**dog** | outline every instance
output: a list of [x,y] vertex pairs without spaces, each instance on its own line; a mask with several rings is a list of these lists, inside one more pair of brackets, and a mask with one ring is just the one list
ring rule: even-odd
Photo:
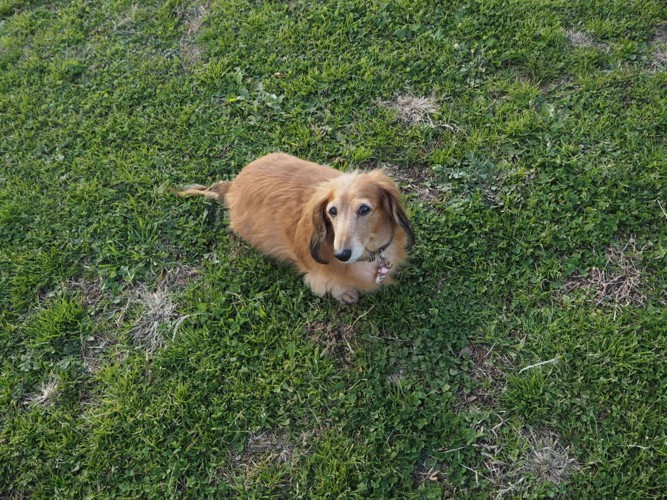
[[367,172],[346,173],[282,153],[272,153],[251,162],[231,181],[220,181],[211,186],[189,185],[177,194],[181,196],[201,195],[224,203],[229,210],[231,229],[252,246],[264,253],[295,265],[314,294],[321,296],[329,294],[345,305],[357,302],[360,292],[370,292],[385,284],[393,283],[393,274],[406,261],[408,249],[415,243],[414,233],[400,200],[400,192],[395,183],[379,169]]

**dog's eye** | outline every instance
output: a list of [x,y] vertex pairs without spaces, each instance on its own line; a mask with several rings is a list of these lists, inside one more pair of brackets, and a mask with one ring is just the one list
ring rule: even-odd
[[364,215],[370,212],[371,208],[367,205],[364,204],[363,206],[362,204],[358,210],[358,214],[360,215]]
[[331,216],[334,217],[337,215],[337,211],[336,207],[330,207],[328,211]]

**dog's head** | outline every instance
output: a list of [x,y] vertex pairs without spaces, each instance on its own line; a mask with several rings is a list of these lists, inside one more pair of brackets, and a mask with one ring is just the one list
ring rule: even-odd
[[[324,254],[331,254],[341,262],[352,263],[368,256],[396,238],[399,231],[405,234],[401,239],[409,248],[414,242],[414,234],[407,216],[400,202],[400,193],[395,183],[379,169],[370,172],[345,174],[321,185],[311,200],[308,210],[312,213],[311,255],[318,262],[324,264],[328,263]],[[326,245],[327,251],[322,250]]]

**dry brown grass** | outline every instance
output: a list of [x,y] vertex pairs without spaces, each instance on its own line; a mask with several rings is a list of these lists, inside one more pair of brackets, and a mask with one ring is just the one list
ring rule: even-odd
[[94,310],[104,296],[102,277],[94,280],[82,278],[70,282],[68,288],[79,293],[82,297],[84,306],[88,309],[92,309]]
[[117,339],[106,332],[106,328],[102,327],[105,317],[105,313],[108,313],[108,306],[103,299],[109,299],[103,288],[103,282],[101,278],[93,279],[80,278],[67,284],[69,289],[77,292],[81,295],[83,304],[96,325],[95,332],[90,336],[84,339],[81,346],[81,355],[84,366],[89,373],[96,373],[104,363],[103,355],[111,346],[117,343]]
[[163,279],[153,291],[141,283],[131,296],[127,304],[138,304],[143,310],[130,331],[133,340],[149,354],[160,348],[164,347],[170,338],[174,339],[182,322],[190,316],[179,316],[176,311],[176,305],[172,298],[174,290],[183,287],[193,279],[196,274],[196,269],[190,266],[181,266],[167,272]]
[[285,435],[274,432],[266,432],[259,434],[251,434],[243,451],[231,457],[230,461],[233,471],[245,475],[252,475],[253,471],[268,464],[282,464],[290,461],[294,454],[295,447]]
[[346,366],[351,364],[354,351],[352,345],[356,330],[354,324],[332,324],[322,321],[306,323],[306,332],[313,342],[321,346],[323,353],[340,361]]
[[294,466],[299,457],[309,452],[309,443],[312,437],[317,435],[319,431],[302,434],[299,439],[293,440],[284,433],[276,431],[268,431],[260,433],[251,433],[242,451],[236,453],[229,457],[228,464],[217,471],[218,481],[221,477],[228,481],[232,481],[236,478],[251,478],[267,467],[278,467],[283,465]]
[[471,364],[470,375],[474,383],[474,387],[470,393],[461,395],[459,411],[469,411],[477,407],[483,407],[488,408],[496,406],[497,402],[496,397],[501,391],[500,387],[506,380],[506,373],[512,365],[511,361],[506,357],[500,357],[493,352],[494,346],[489,347],[481,344],[470,343],[463,351],[469,353]]
[[163,278],[162,285],[172,289],[185,287],[197,277],[198,271],[196,267],[188,264],[184,264],[177,267],[167,270]]
[[654,50],[653,57],[653,66],[655,70],[661,67],[667,66],[667,46],[663,46]]
[[89,373],[95,373],[104,365],[104,353],[106,353],[110,347],[116,344],[117,340],[109,335],[96,333],[85,339],[81,347],[81,355],[84,366]]
[[584,31],[574,30],[571,29],[566,31],[566,35],[570,44],[576,47],[581,47],[586,48],[595,46],[595,42],[592,36]]
[[576,460],[569,455],[570,447],[562,447],[558,433],[548,430],[536,430],[532,428],[527,428],[523,430],[523,435],[529,447],[522,457],[523,463],[519,469],[521,475],[527,473],[533,475],[541,482],[548,481],[555,485],[559,485],[568,479],[578,467]]
[[183,21],[185,28],[185,32],[180,41],[179,46],[180,53],[184,66],[189,67],[196,65],[201,61],[203,50],[200,46],[196,44],[196,38],[209,10],[209,4],[205,3],[191,7],[178,9],[177,16]]
[[612,48],[607,44],[598,42],[588,33],[584,31],[572,29],[566,30],[566,35],[570,44],[576,48],[596,48],[605,52],[607,52]]
[[[475,469],[462,465],[475,475],[477,483],[486,481],[495,498],[530,496],[546,481],[557,486],[568,479],[580,467],[570,454],[570,448],[562,444],[559,436],[554,430],[519,427],[515,423],[505,420],[504,413],[498,409],[497,395],[501,393],[507,377],[514,364],[510,358],[497,355],[493,346],[471,343],[464,350],[471,363],[470,375],[476,385],[473,391],[460,397],[457,406],[458,411],[467,414],[481,411],[485,414],[492,410],[493,420],[481,419],[476,430],[482,438],[471,445],[477,449],[482,459],[481,466]],[[418,471],[422,480],[439,480],[446,485],[446,478],[441,467],[434,466]],[[445,452],[456,452],[456,448]]]
[[154,292],[140,284],[134,302],[140,304],[143,310],[138,320],[130,331],[133,340],[149,354],[162,347],[166,344],[168,331],[173,328],[176,307],[167,288],[160,285]]
[[473,471],[492,485],[496,498],[531,496],[537,485],[548,482],[556,486],[566,482],[581,467],[571,455],[571,447],[562,445],[560,436],[553,430],[527,427],[517,428],[505,421],[500,414],[496,414],[499,423],[486,431],[488,438],[473,445],[477,448],[483,458],[483,470]]
[[667,66],[667,23],[657,26],[655,34],[650,44],[652,51],[652,57],[650,65],[650,70],[657,71],[663,69]]
[[57,377],[51,377],[48,381],[41,385],[37,392],[27,397],[24,404],[28,406],[40,406],[45,407],[54,404],[60,389],[60,379]]
[[631,238],[628,243],[623,246],[611,246],[606,249],[607,262],[603,268],[593,267],[586,276],[575,276],[567,281],[563,287],[562,294],[566,295],[576,290],[582,290],[597,307],[612,305],[616,311],[620,308],[630,306],[641,307],[647,297],[642,293],[642,272],[637,263],[641,258],[642,249],[637,248],[635,239]]
[[324,354],[331,356],[335,359],[341,361],[345,367],[352,365],[354,350],[353,346],[356,342],[356,324],[373,310],[373,305],[357,317],[351,324],[320,321],[309,322],[304,326],[307,334],[315,344],[322,346]]
[[660,44],[667,44],[667,22],[666,24],[662,24],[657,27],[653,39],[653,43]]
[[[188,316],[177,316],[176,305],[172,298],[174,292],[190,283],[197,275],[196,269],[188,264],[167,270],[158,285],[153,290],[142,284],[127,288],[125,292],[114,298],[107,296],[102,288],[102,279],[92,280],[81,279],[70,283],[68,288],[79,292],[83,299],[83,303],[97,326],[95,334],[85,339],[82,345],[81,353],[85,368],[92,373],[98,370],[103,363],[103,355],[109,348],[117,343],[116,336],[106,331],[122,327],[130,313],[138,307],[140,311],[139,316],[129,332],[134,342],[150,353],[166,344],[168,334],[174,337],[181,322]],[[105,326],[105,321],[111,324]]]
[[433,119],[438,110],[437,102],[434,96],[424,97],[420,97],[409,95],[398,96],[394,101],[377,100],[376,104],[381,107],[391,109],[397,112],[399,120],[403,123],[409,125],[416,125],[425,123],[434,128],[437,126]]
[[[182,321],[190,317],[176,315],[176,305],[172,299],[174,292],[188,285],[197,275],[196,267],[188,265],[183,265],[167,270],[153,291],[143,284],[130,287],[116,297],[109,295],[103,288],[102,278],[92,279],[81,278],[68,283],[67,288],[80,294],[82,301],[95,326],[93,334],[82,340],[81,355],[84,366],[89,373],[95,373],[107,362],[106,353],[119,343],[117,330],[121,328],[138,306],[140,313],[130,331],[131,336],[135,343],[150,353],[165,345],[170,334],[173,339]],[[122,359],[127,353],[117,352],[118,359]]]
[[401,168],[396,165],[390,164],[382,164],[381,167],[393,179],[400,185],[402,192],[415,195],[420,200],[427,203],[438,202],[443,200],[444,195],[451,190],[451,186],[444,184],[440,184],[436,182],[433,174],[428,168],[415,166],[405,168]]

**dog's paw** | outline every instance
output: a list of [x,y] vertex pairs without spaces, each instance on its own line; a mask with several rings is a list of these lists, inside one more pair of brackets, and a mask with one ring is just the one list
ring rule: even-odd
[[336,292],[332,292],[332,295],[339,301],[344,304],[352,304],[357,302],[359,297],[358,291],[351,289],[343,289]]

